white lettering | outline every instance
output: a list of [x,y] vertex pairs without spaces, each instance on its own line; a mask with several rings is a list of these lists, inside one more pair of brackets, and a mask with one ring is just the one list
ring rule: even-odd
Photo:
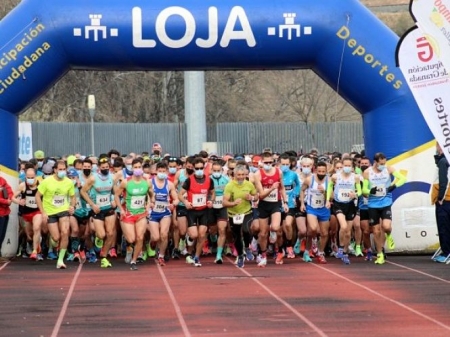
[[209,36],[207,40],[199,38],[196,39],[196,45],[202,48],[210,48],[217,44],[218,38],[218,11],[216,7],[210,7],[208,12],[209,22]]
[[[246,40],[249,47],[253,47],[256,46],[256,41],[249,22],[245,12],[243,8],[239,6],[232,7],[232,9],[230,14],[220,42],[220,46],[226,48],[229,44],[231,40]],[[239,19],[242,29],[242,31],[234,30],[236,22]]]
[[[182,48],[186,46],[193,40],[195,33],[196,29],[196,25],[195,20],[193,16],[189,11],[184,8],[176,6],[165,8],[159,15],[156,20],[156,32],[158,37],[162,44],[170,48]],[[174,40],[170,38],[167,34],[166,29],[166,22],[170,16],[174,16],[172,15],[177,15],[183,18],[185,22],[185,29],[184,36],[178,40]]]
[[154,48],[156,45],[156,41],[151,39],[145,40],[143,39],[142,32],[142,12],[141,8],[135,6],[132,10],[132,28],[133,46],[137,48]]

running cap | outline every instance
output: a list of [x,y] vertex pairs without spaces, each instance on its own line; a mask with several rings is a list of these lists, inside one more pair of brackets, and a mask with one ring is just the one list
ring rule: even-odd
[[67,175],[69,178],[74,177],[78,177],[79,175],[77,171],[78,170],[73,169],[75,168],[70,168],[69,170],[68,168]]
[[45,153],[41,150],[37,150],[36,152],[35,150],[34,157],[36,159],[44,159],[45,157]]

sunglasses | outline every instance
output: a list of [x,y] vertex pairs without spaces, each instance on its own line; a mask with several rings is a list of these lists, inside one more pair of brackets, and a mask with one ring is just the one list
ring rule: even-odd
[[263,162],[263,164],[272,165],[273,165],[274,162],[272,161],[266,161],[268,162]]
[[99,163],[108,163],[109,161],[109,159],[107,158],[101,158],[100,160],[99,158]]
[[203,170],[204,169],[203,165],[202,167],[194,167],[195,170]]

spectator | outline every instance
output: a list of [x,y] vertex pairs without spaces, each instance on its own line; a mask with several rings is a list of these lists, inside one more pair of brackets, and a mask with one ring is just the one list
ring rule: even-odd
[[0,258],[2,255],[1,250],[4,239],[6,235],[7,228],[9,220],[10,209],[11,201],[13,196],[13,192],[9,184],[4,178],[0,177]]

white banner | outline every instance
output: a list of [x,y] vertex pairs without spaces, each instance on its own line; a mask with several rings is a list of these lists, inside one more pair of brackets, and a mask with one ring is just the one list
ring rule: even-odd
[[22,160],[28,160],[32,158],[33,158],[32,134],[32,127],[30,122],[19,122],[19,152],[18,157]]
[[399,66],[412,93],[431,131],[441,146],[447,159],[450,161],[450,97],[448,93],[450,92],[450,86],[449,75],[443,64],[438,57],[429,41],[418,28],[412,30],[402,38],[400,45],[397,51],[397,57]]

